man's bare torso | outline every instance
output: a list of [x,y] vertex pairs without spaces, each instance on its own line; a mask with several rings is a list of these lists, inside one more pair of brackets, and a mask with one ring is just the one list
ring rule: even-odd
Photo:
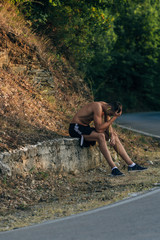
[[103,116],[103,114],[104,106],[108,104],[104,102],[92,102],[88,104],[81,108],[73,118],[71,122],[74,123],[80,124],[85,126],[90,124],[94,119],[94,115],[97,110],[102,118]]

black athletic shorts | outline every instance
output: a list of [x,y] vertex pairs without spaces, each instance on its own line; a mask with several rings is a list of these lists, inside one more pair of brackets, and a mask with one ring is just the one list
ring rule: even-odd
[[95,128],[91,127],[88,125],[89,126],[84,126],[79,124],[71,123],[69,127],[69,133],[71,137],[75,138],[79,138],[80,140],[80,146],[83,147],[89,147],[90,145],[94,146],[96,143],[96,141],[86,141],[83,136],[84,135],[90,135],[92,131],[95,131]]

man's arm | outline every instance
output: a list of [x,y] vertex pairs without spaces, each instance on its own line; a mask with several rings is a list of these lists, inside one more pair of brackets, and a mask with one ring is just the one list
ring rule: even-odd
[[97,132],[103,132],[107,130],[105,129],[108,129],[111,124],[116,120],[119,115],[118,114],[114,116],[108,120],[107,120],[105,116],[105,122],[103,123],[102,113],[102,109],[101,105],[97,104],[94,109],[94,121],[95,127]]
[[[109,136],[109,138],[113,135],[114,131],[113,132],[112,124],[110,124],[110,125],[106,131],[106,132]],[[110,116],[106,115],[104,117],[105,122],[107,122],[112,118]]]

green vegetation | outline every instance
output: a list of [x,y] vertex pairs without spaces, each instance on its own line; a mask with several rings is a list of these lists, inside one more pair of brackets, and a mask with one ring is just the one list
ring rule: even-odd
[[159,14],[160,8],[160,4],[159,0],[143,0],[139,1],[123,0],[72,0],[68,1],[62,0],[39,0],[35,1],[31,0],[9,0],[16,5],[20,13],[24,14],[29,25],[40,35],[46,35],[57,49],[58,53],[66,57],[70,62],[81,74],[92,90],[96,101],[99,100],[111,101],[117,99],[123,103],[126,111],[141,110],[158,110],[160,106],[159,92],[160,88],[160,83],[159,79],[160,71],[160,18]]

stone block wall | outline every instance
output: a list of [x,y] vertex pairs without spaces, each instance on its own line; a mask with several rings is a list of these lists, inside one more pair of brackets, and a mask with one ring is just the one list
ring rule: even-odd
[[67,137],[69,138],[63,137],[65,138],[61,138],[39,143],[36,145],[30,145],[23,148],[19,150],[16,150],[10,153],[0,153],[0,169],[2,173],[7,175],[18,174],[26,175],[29,171],[43,171],[51,169],[57,172],[66,172],[71,173],[69,172],[75,173],[81,171],[86,171],[94,168],[98,166],[105,161],[97,146],[92,147],[88,148],[82,148],[79,146],[78,139],[74,139]]

